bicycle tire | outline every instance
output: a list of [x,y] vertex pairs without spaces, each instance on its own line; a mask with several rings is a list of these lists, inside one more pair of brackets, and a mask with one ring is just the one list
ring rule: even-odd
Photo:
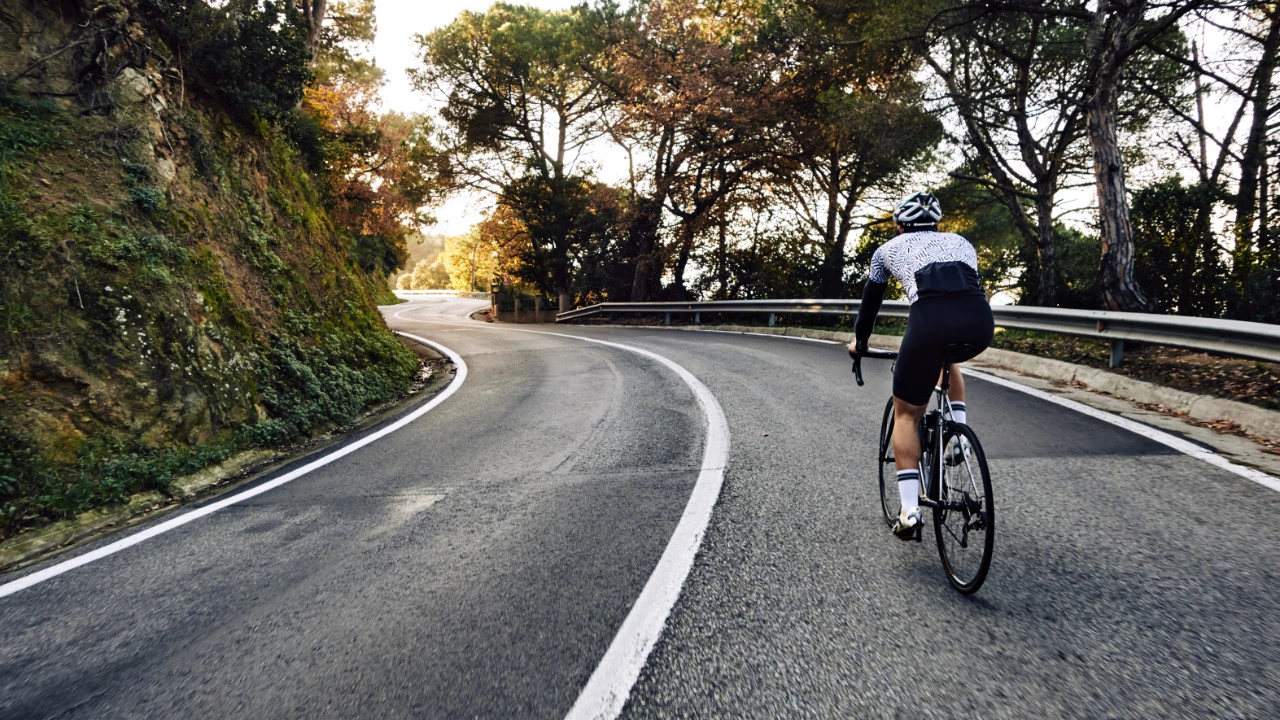
[[[953,437],[963,437],[970,446],[959,464],[945,457],[938,458],[937,491],[938,504],[934,509],[935,536],[943,567],[952,586],[964,595],[975,593],[982,585],[988,574],[993,552],[995,528],[995,513],[990,475],[984,453],[976,435],[969,426],[959,423],[947,423],[942,448],[947,448]],[[974,541],[979,532],[981,537]]]
[[881,506],[886,524],[892,527],[897,522],[901,503],[897,485],[895,460],[893,455],[892,436],[894,424],[894,402],[892,396],[887,402],[881,426],[877,460],[879,475],[880,497]]

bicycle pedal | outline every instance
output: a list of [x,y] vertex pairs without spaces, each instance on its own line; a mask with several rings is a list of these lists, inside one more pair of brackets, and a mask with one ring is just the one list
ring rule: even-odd
[[915,541],[916,542],[922,542],[922,534],[921,532],[922,526],[913,527],[913,532],[907,535],[902,535],[894,534],[898,539],[905,542]]

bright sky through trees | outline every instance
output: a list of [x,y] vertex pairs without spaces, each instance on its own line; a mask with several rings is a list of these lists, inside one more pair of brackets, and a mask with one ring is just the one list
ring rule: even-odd
[[[407,113],[423,112],[433,107],[429,98],[413,89],[406,74],[407,69],[418,65],[418,46],[413,39],[414,34],[424,34],[450,23],[463,11],[482,12],[492,6],[494,0],[436,0],[425,2],[418,0],[376,0],[377,31],[373,52],[377,63],[386,73],[386,84],[382,90],[382,102],[387,109]],[[439,221],[430,231],[451,234],[462,233],[481,218],[480,213],[492,204],[492,198],[460,193],[432,212]],[[531,0],[522,4],[549,10],[567,9],[581,0]]]

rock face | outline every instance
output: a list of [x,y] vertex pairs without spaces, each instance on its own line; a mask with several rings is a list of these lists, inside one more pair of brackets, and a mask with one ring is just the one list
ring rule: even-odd
[[273,128],[235,119],[212,96],[200,93],[129,1],[0,2],[0,207],[0,479],[0,538],[17,526],[8,509],[28,519],[84,509],[78,500],[57,508],[32,498],[97,496],[113,463],[195,452],[210,443],[261,444],[292,439],[406,388],[417,361],[389,335],[374,307],[382,280],[360,271],[328,219],[322,196],[291,147]]

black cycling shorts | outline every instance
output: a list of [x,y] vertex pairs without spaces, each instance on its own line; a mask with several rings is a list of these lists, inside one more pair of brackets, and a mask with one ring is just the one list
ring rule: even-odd
[[937,383],[943,363],[945,346],[952,344],[967,344],[975,346],[976,351],[963,356],[952,358],[953,362],[961,362],[969,359],[988,347],[993,336],[994,322],[989,304],[982,295],[966,294],[962,295],[937,295],[919,298],[911,307],[906,332],[900,347],[893,380],[893,396],[913,405],[925,405]]

